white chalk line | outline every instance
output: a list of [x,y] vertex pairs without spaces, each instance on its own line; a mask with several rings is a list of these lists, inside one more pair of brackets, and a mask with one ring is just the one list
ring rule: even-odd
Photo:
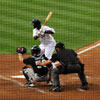
[[[100,46],[100,43],[97,44],[92,46],[79,52],[77,54],[79,55],[88,51],[99,46]],[[85,90],[78,88],[76,89],[79,91],[85,91]],[[91,78],[91,76],[87,76],[86,78]]]
[[0,76],[1,79],[11,81],[16,84],[22,86],[24,86],[24,84],[16,80],[11,79],[1,75]]
[[76,54],[81,54],[90,50],[99,46],[100,46],[100,43],[97,44],[92,46],[79,52]]
[[[20,86],[24,87],[24,84],[23,83],[13,79],[11,79],[7,77],[0,75],[0,78],[4,80],[10,81]],[[39,92],[42,93],[46,93],[46,92],[38,88],[34,87],[29,89],[34,89],[34,90]]]

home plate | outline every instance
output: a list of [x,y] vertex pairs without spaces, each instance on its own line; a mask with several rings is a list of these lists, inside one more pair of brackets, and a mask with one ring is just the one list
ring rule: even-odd
[[25,78],[24,75],[17,75],[15,76],[10,76],[13,78]]

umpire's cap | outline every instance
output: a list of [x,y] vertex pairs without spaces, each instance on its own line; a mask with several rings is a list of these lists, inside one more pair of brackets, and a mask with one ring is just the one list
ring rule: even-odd
[[56,48],[66,49],[65,48],[65,47],[63,43],[59,42],[58,42],[55,47]]
[[40,25],[41,23],[42,22],[38,19],[33,19],[31,23],[29,24],[36,25]]

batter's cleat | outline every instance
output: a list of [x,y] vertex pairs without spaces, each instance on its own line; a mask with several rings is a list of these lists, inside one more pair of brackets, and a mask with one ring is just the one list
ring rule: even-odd
[[49,86],[53,85],[53,82],[52,81],[48,81],[47,84]]
[[54,86],[50,88],[49,91],[52,92],[61,92],[62,91],[60,87],[61,86]]
[[35,84],[30,82],[27,83],[23,85],[26,87],[35,87]]
[[88,90],[89,86],[88,88],[88,85],[85,85],[81,88],[84,90]]

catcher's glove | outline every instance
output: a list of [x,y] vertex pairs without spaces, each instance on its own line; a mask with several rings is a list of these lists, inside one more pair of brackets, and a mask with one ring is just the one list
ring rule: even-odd
[[27,51],[28,50],[24,47],[18,47],[17,49],[16,47],[16,52],[21,54],[25,54]]

